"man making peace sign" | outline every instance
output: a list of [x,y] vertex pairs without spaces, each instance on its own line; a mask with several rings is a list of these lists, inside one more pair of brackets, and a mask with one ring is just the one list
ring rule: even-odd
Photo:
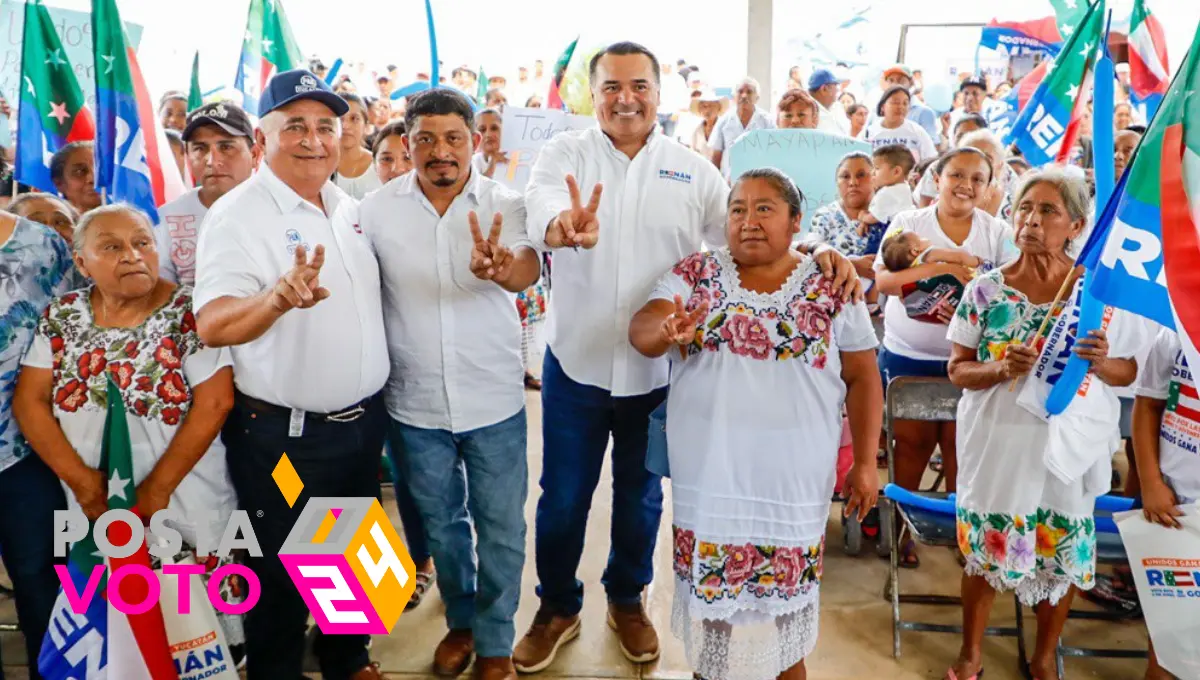
[[[382,276],[384,314],[392,366],[384,397],[392,419],[389,438],[425,524],[450,631],[435,650],[434,669],[445,676],[461,673],[477,653],[476,676],[490,679],[515,677],[511,657],[525,546],[524,504],[527,493],[526,427],[520,323],[510,295],[530,287],[540,275],[539,260],[525,232],[525,211],[522,197],[472,169],[471,158],[478,141],[470,102],[456,90],[434,89],[415,96],[407,106],[405,144],[415,168],[366,197],[359,206],[359,223],[375,250]],[[475,545],[468,510],[479,539]],[[467,474],[464,487],[460,461]]]

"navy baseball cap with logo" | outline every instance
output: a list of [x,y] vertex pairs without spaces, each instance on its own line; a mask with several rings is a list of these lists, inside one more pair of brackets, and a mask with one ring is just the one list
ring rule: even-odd
[[249,138],[253,145],[254,135],[254,127],[249,118],[242,108],[231,102],[224,101],[205,105],[195,109],[188,114],[186,121],[186,126],[182,133],[182,138],[186,143],[198,129],[206,125],[218,127],[226,133],[233,136],[243,136]]
[[269,113],[294,101],[306,99],[318,101],[326,105],[339,117],[348,112],[350,106],[320,78],[308,70],[302,69],[295,69],[276,74],[268,83],[259,101],[258,118],[264,117]]

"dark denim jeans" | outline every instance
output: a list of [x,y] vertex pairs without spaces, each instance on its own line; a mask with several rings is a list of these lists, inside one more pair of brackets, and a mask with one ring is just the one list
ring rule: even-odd
[[[407,482],[422,516],[437,571],[439,591],[446,607],[446,623],[450,629],[472,629],[478,657],[510,657],[515,634],[514,617],[518,606],[525,552],[526,524],[523,516],[528,484],[526,415],[524,409],[500,423],[461,433],[413,427],[392,420],[389,437],[392,450],[401,462]],[[472,522],[479,539],[477,546],[472,535]]]
[[582,608],[584,587],[576,576],[583,549],[587,519],[611,435],[612,441],[613,506],[610,553],[603,581],[609,600],[618,603],[639,602],[643,589],[654,578],[652,561],[663,505],[662,478],[646,469],[649,415],[666,397],[665,387],[644,395],[614,398],[609,391],[572,381],[564,372],[550,348],[544,358],[542,399],[543,411],[543,470],[540,484],[542,491],[536,514],[536,560],[542,606],[559,615],[573,616]]
[[[388,417],[380,396],[369,400],[365,414],[351,422],[335,423],[306,419],[302,437],[289,437],[289,415],[254,410],[237,401],[221,432],[240,508],[247,511],[263,552],[262,558],[247,558],[247,564],[260,579],[261,601],[246,614],[247,680],[292,680],[301,677],[309,610],[277,554],[310,497],[380,497],[379,468]],[[313,647],[324,679],[344,680],[368,664],[367,635],[327,635],[317,632]],[[304,486],[294,506],[289,506],[270,475],[285,451]]]
[[[35,455],[31,455],[0,473],[0,495],[4,509],[0,511],[0,555],[13,584],[18,621],[23,631],[32,680],[40,680],[42,676],[37,672],[37,660],[58,592],[59,582],[53,567],[53,511],[67,508],[63,489],[56,475]],[[0,680],[4,679],[4,671],[0,664]]]

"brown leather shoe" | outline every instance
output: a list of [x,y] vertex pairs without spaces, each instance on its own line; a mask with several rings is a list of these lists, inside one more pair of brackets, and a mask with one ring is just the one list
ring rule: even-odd
[[350,676],[350,680],[384,680],[384,678],[377,663],[372,663]]
[[439,644],[435,652],[434,663],[434,670],[437,675],[449,677],[457,676],[464,672],[470,664],[474,655],[473,632],[469,629],[450,630]]
[[578,637],[581,625],[579,616],[563,617],[541,610],[537,614],[528,631],[515,648],[512,659],[515,669],[521,673],[535,673],[545,669],[553,662],[560,647]]
[[610,602],[608,606],[608,624],[618,635],[622,652],[627,659],[635,663],[645,663],[658,659],[660,652],[658,637],[653,625],[646,615],[642,603],[623,605]]
[[517,676],[511,657],[478,657],[475,662],[474,671],[474,677],[478,680],[516,680]]

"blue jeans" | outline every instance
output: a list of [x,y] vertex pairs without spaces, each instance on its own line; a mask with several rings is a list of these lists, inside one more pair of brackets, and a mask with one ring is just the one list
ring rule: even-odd
[[890,381],[898,377],[948,377],[948,361],[942,361],[917,359],[889,351],[886,347],[880,346],[877,361],[885,392]]
[[[413,427],[391,420],[389,442],[400,462],[425,525],[431,552],[437,568],[438,587],[446,608],[446,624],[451,630],[472,629],[476,654],[482,657],[510,657],[515,634],[514,617],[518,607],[524,562],[526,530],[524,508],[528,487],[526,415],[524,409],[500,423],[461,433]],[[473,544],[472,520],[479,544]]]
[[540,483],[542,493],[536,513],[536,559],[542,608],[561,616],[575,616],[582,608],[584,587],[576,576],[583,549],[587,519],[611,434],[613,442],[613,493],[610,554],[602,581],[610,601],[623,604],[637,602],[653,576],[653,554],[663,505],[662,478],[646,469],[649,415],[666,397],[665,387],[644,395],[614,398],[609,390],[577,383],[566,375],[550,348],[545,355],[542,379],[543,431],[543,471]]
[[407,549],[415,565],[419,568],[430,556],[427,537],[423,521],[412,494],[410,481],[403,471],[400,458],[389,442],[385,448],[392,465],[393,483],[399,515],[403,529]]
[[[23,631],[32,680],[41,680],[37,669],[37,660],[58,592],[59,582],[53,567],[53,511],[67,508],[64,492],[56,475],[35,455],[31,455],[0,473],[0,497],[4,503],[4,509],[0,511],[0,555],[13,584],[18,621]],[[5,676],[0,665],[0,680]]]

